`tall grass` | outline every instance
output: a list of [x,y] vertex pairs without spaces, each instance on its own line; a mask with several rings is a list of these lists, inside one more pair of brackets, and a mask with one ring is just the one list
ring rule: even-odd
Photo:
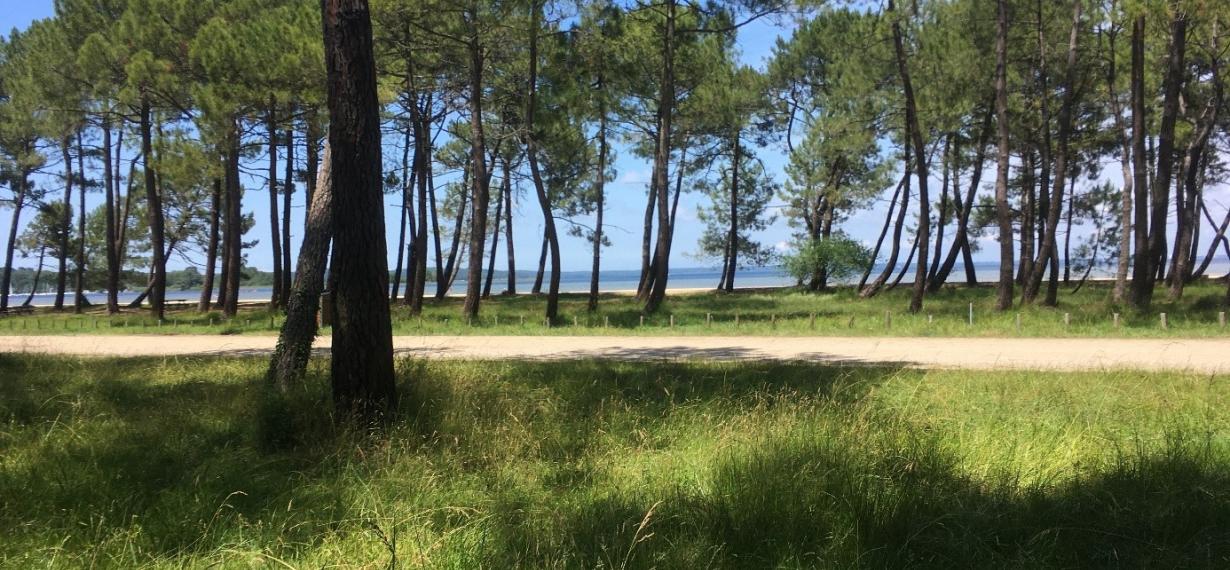
[[250,567],[592,568],[1225,566],[1230,559],[1230,452],[1227,378],[1157,373],[992,373],[792,364],[556,362],[399,362],[403,400],[400,418],[383,434],[356,433],[333,425],[319,367],[303,390],[280,400],[261,389],[262,360],[188,358],[99,360],[0,355],[0,565],[11,567]]

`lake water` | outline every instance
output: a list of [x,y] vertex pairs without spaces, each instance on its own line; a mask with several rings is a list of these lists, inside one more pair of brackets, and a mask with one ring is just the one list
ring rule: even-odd
[[[679,268],[671,270],[669,285],[670,289],[712,289],[716,287],[721,276],[721,268]],[[742,268],[736,274],[736,288],[780,287],[793,285],[794,281],[778,267]],[[636,290],[639,278],[640,270],[614,270],[600,272],[600,289],[605,292]],[[560,291],[567,293],[583,293],[589,290],[590,271],[566,271],[561,274]],[[994,282],[998,276],[998,262],[975,262],[975,273],[980,282]],[[241,287],[239,296],[241,301],[261,301],[270,299],[271,289],[267,287]],[[196,302],[200,294],[200,290],[168,290],[166,296],[168,301]],[[535,276],[533,272],[517,271],[517,289],[519,293],[529,293]],[[1224,261],[1215,261],[1206,273],[1212,276],[1223,276],[1230,270],[1230,264]],[[494,294],[506,289],[507,279],[504,274],[497,274],[491,287]],[[964,268],[959,262],[954,268],[949,281],[955,283],[964,282]],[[1113,267],[1095,269],[1091,278],[1113,278]],[[35,305],[51,305],[55,294],[39,294],[34,297]],[[87,297],[91,303],[101,304],[106,302],[105,292],[88,292]],[[120,303],[125,304],[135,299],[140,291],[123,291],[119,296]],[[465,279],[458,278],[449,291],[453,294],[465,293]],[[435,293],[435,284],[429,280],[426,287],[428,297]],[[10,299],[16,298],[18,305],[24,298],[24,294],[15,293]],[[872,277],[882,270],[882,265],[877,264]],[[912,270],[902,281],[912,281]],[[857,276],[852,281],[857,282]]]

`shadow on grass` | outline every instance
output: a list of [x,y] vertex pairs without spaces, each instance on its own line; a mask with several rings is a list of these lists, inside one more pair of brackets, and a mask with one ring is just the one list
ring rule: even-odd
[[[377,441],[338,431],[330,423],[322,378],[314,377],[308,392],[270,408],[259,386],[264,359],[176,359],[82,360],[0,355],[0,531],[6,535],[0,559],[36,561],[54,551],[72,566],[100,558],[112,565],[194,565],[237,549],[250,549],[312,567],[338,560],[384,566],[388,558],[372,530],[372,511],[391,512],[384,532],[427,533],[429,547],[404,539],[400,560],[425,567],[722,567],[1225,566],[1230,547],[1230,464],[1205,441],[1176,441],[1159,453],[1123,453],[1112,467],[1050,487],[1021,488],[1009,480],[973,480],[957,467],[958,450],[929,429],[879,411],[868,396],[877,386],[912,370],[777,363],[620,362],[589,360],[558,362],[442,362],[402,359],[403,420]],[[267,447],[269,430],[295,432],[278,450]]]

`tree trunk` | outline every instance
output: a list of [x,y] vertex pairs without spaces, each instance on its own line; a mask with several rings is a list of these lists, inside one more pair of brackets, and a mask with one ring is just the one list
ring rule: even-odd
[[281,227],[282,247],[282,280],[281,289],[283,296],[283,307],[292,285],[293,266],[291,259],[291,213],[292,199],[295,187],[294,182],[294,138],[293,123],[290,123],[284,133],[286,144],[286,155],[283,182],[282,223]]
[[[487,216],[490,199],[489,179],[486,161],[487,153],[482,112],[484,54],[479,41],[477,25],[477,14],[471,10],[470,37],[467,46],[469,54],[469,101],[470,123],[473,196],[466,294],[463,307],[463,317],[470,319],[476,318],[479,313],[485,237],[487,232]],[[533,128],[528,118],[526,130]]]
[[494,276],[494,269],[498,250],[501,225],[503,214],[503,208],[506,196],[511,188],[508,160],[505,156],[503,160],[504,168],[504,175],[501,186],[501,193],[497,200],[497,205],[490,252],[482,295],[483,299],[490,297]]
[[33,307],[33,298],[37,292],[43,270],[46,250],[46,245],[40,246],[38,262],[30,290],[26,298],[21,305],[23,307]]
[[220,294],[224,314],[232,319],[237,313],[238,305],[238,295],[242,258],[242,231],[241,190],[239,176],[240,130],[236,116],[229,134],[225,182],[226,186],[225,253],[223,290]]
[[[64,165],[65,192],[63,202],[64,208],[60,221],[60,236],[56,290],[54,302],[54,309],[58,311],[64,309],[64,299],[67,286],[67,267],[72,211],[72,202],[71,198],[73,183],[72,161],[69,151],[69,142],[67,137],[60,141],[60,148]],[[40,251],[40,264],[43,253]]]
[[[941,262],[940,258],[943,251],[946,221],[948,214],[948,202],[950,178],[950,172],[953,166],[952,147],[953,134],[949,133],[945,140],[942,156],[941,195],[937,219],[936,237],[927,279],[929,291],[933,290],[930,285],[935,280]],[[955,179],[955,173],[951,177]]]
[[109,119],[104,118],[102,127],[103,135],[102,145],[104,168],[104,181],[105,239],[107,306],[108,315],[119,313],[118,296],[120,265],[121,261],[118,255],[118,233],[116,225],[116,203],[119,190],[118,181],[113,178],[111,125]]
[[[670,234],[668,205],[667,201],[673,107],[675,103],[674,67],[676,0],[666,0],[666,10],[665,27],[663,34],[663,64],[658,102],[658,128],[653,174],[657,191],[658,229],[658,244],[669,244]],[[652,279],[653,283],[645,299],[643,311],[647,313],[654,313],[664,300],[669,276],[669,248],[659,248]]]
[[[730,214],[728,240],[728,248],[726,278],[724,285],[725,291],[732,292],[737,268],[738,246],[738,197],[740,154],[740,130],[736,128],[733,137],[733,143],[731,169]],[[682,160],[679,166],[680,173],[682,173],[683,165]]]
[[1145,141],[1146,133],[1144,70],[1144,43],[1145,25],[1144,14],[1134,18],[1131,42],[1131,72],[1130,85],[1131,89],[1134,211],[1134,248],[1131,293],[1132,304],[1139,309],[1147,308],[1151,300],[1153,272],[1149,247],[1149,215],[1148,160]]
[[435,296],[437,300],[443,299],[451,286],[452,281],[451,277],[455,272],[454,268],[458,258],[461,236],[463,232],[466,207],[468,203],[471,172],[471,167],[465,166],[463,174],[463,181],[459,193],[459,202],[449,255],[442,271],[438,271],[437,278],[437,288]]
[[[870,256],[870,261],[862,275],[856,288],[862,297],[862,292],[866,290],[866,284],[872,270],[882,248],[886,236],[893,219],[893,215],[903,188],[907,185],[910,174],[907,159],[905,170],[905,174],[899,182],[890,201],[889,209],[885,215],[885,220],[878,238]],[[870,294],[874,295],[874,291]]]
[[1065,186],[1068,174],[1069,144],[1072,127],[1073,108],[1076,100],[1075,95],[1077,76],[1077,52],[1082,4],[1081,0],[1073,2],[1073,13],[1068,48],[1064,95],[1059,114],[1059,140],[1058,155],[1055,160],[1053,189],[1046,214],[1045,235],[1038,252],[1038,259],[1031,281],[1026,285],[1024,293],[1024,302],[1032,302],[1036,297],[1041,286],[1042,272],[1046,265],[1051,265],[1050,280],[1043,304],[1052,307],[1057,306],[1058,274],[1055,270],[1057,263],[1057,232],[1064,198]]
[[512,188],[510,183],[509,191],[504,195],[505,205],[505,236],[508,272],[507,276],[508,284],[506,292],[510,295],[516,295],[516,272],[515,251],[513,238],[512,217],[513,202],[512,197]]
[[1120,164],[1123,183],[1121,191],[1119,247],[1114,287],[1112,297],[1115,302],[1122,302],[1127,294],[1127,279],[1131,262],[1131,251],[1133,231],[1133,189],[1134,179],[1132,171],[1132,140],[1129,136],[1127,126],[1124,120],[1118,93],[1116,89],[1116,55],[1115,40],[1118,34],[1113,29],[1107,33],[1107,95],[1113,117],[1120,150]]
[[154,318],[160,320],[164,319],[164,308],[166,277],[166,263],[164,246],[165,236],[163,221],[162,201],[156,181],[155,159],[152,150],[151,134],[152,126],[152,115],[148,94],[142,94],[140,119],[142,152],[145,158],[144,176],[146,196],[146,204],[152,256],[152,278],[150,298],[151,312]]
[[[919,190],[919,208],[917,270],[910,303],[910,312],[917,313],[922,309],[926,287],[928,252],[930,236],[930,207],[928,189],[928,171],[926,151],[918,118],[913,88],[908,69],[899,20],[894,19],[892,23],[898,72],[901,80],[905,99],[907,132],[914,147],[915,172],[918,180]],[[889,10],[894,12],[894,1],[889,0]]]
[[79,128],[76,133],[76,145],[78,166],[77,170],[83,181],[82,189],[78,194],[79,205],[78,210],[80,214],[78,218],[78,240],[75,263],[75,282],[74,311],[79,314],[83,312],[84,308],[91,305],[85,294],[85,274],[86,258],[85,254],[86,236],[86,224],[87,212],[85,202],[86,188],[84,182],[84,152],[82,140],[82,132]]
[[307,215],[307,223],[299,254],[295,279],[287,297],[287,312],[269,368],[268,377],[284,394],[302,380],[311,352],[312,343],[318,332],[317,314],[320,309],[320,299],[324,288],[325,274],[332,234],[333,185],[330,178],[330,152],[326,142],[323,159]]
[[402,158],[402,203],[400,208],[399,237],[398,244],[396,248],[397,256],[393,272],[390,296],[390,302],[396,302],[399,295],[404,258],[406,250],[407,217],[410,208],[409,197],[412,184],[412,176],[409,171],[410,167],[409,157],[412,133],[409,124],[404,134]]
[[529,66],[525,118],[525,136],[526,156],[544,220],[544,235],[550,255],[552,269],[548,287],[546,308],[544,316],[548,323],[553,323],[557,319],[561,266],[561,257],[552,206],[542,178],[538,161],[535,125],[538,57],[537,44],[541,5],[537,0],[533,0],[531,4],[529,50]]
[[638,283],[637,292],[638,298],[646,293],[651,280],[650,272],[651,268],[653,228],[657,197],[656,182],[651,182],[650,187],[647,193],[647,202],[644,215],[643,230],[641,247],[642,259],[640,277]]
[[[607,123],[605,99],[600,99],[598,137],[599,149],[597,171],[597,175],[595,179],[596,206],[596,219],[594,233],[589,295],[587,307],[590,312],[596,311],[598,305],[600,272],[600,260],[603,243],[604,206],[605,194],[605,181],[607,166],[606,162],[608,149],[606,135]],[[602,90],[604,86],[600,78],[598,90]],[[600,91],[599,98],[604,95]]]
[[890,246],[890,254],[880,275],[873,281],[861,289],[858,295],[862,298],[869,298],[878,294],[892,274],[896,266],[900,251],[901,239],[909,206],[911,190],[911,178],[913,174],[913,163],[911,159],[912,151],[910,146],[907,142],[903,150],[904,175],[899,190],[902,194],[900,205],[894,225]]
[[957,226],[953,244],[931,284],[932,292],[937,291],[947,280],[955,264],[957,255],[963,255],[963,265],[970,285],[977,284],[968,239],[968,224],[974,205],[974,200],[980,185],[986,151],[990,136],[994,107],[993,102],[987,108],[979,135],[970,183],[963,204],[958,198],[959,167],[955,168],[953,184],[954,208],[957,208]]
[[[410,305],[412,314],[417,315],[421,314],[425,294],[427,249],[427,230],[429,167],[431,152],[428,132],[430,119],[420,115],[416,100],[411,110],[414,127],[415,146],[414,163],[418,199],[416,233],[413,242],[414,252],[411,257],[415,265]],[[437,264],[440,258],[438,228],[436,238],[436,246]],[[434,201],[433,195],[432,213],[433,223],[435,219]]]
[[20,216],[29,186],[28,180],[29,172],[23,169],[19,174],[18,178],[13,182],[15,186],[15,199],[13,203],[13,213],[9,230],[8,240],[5,251],[5,261],[0,278],[0,310],[7,309],[9,305],[9,298],[14,255],[16,247]]
[[[1169,298],[1173,301],[1181,298],[1186,284],[1190,279],[1194,255],[1198,241],[1199,219],[1197,215],[1198,204],[1203,206],[1201,178],[1205,165],[1209,141],[1219,117],[1219,109],[1222,105],[1223,93],[1218,56],[1213,56],[1210,61],[1214,93],[1197,124],[1197,130],[1188,146],[1183,165],[1186,208],[1178,212],[1179,218],[1174,256],[1175,266],[1172,276]],[[1211,53],[1220,54],[1218,35],[1218,21],[1213,19]],[[1176,194],[1183,195],[1184,191]]]
[[265,120],[267,133],[268,153],[268,189],[270,204],[269,218],[270,223],[272,259],[273,267],[273,280],[270,306],[276,308],[283,307],[282,290],[282,257],[280,227],[278,209],[278,184],[277,171],[278,161],[277,148],[276,99],[271,95],[269,99]]
[[222,205],[222,189],[223,183],[220,177],[213,180],[213,189],[211,197],[211,207],[209,216],[209,236],[207,245],[205,271],[203,276],[202,291],[198,303],[198,312],[206,312],[210,311],[215,278],[215,269],[217,264],[219,241],[220,212]]
[[1012,307],[1014,296],[1013,267],[1013,239],[1011,213],[1008,201],[1008,183],[1010,152],[1010,140],[1008,120],[1007,75],[1007,55],[1008,11],[1007,0],[998,0],[996,46],[995,104],[998,135],[997,172],[995,198],[997,219],[999,231],[1000,263],[996,308],[1000,311],[1006,311]]
[[540,254],[538,262],[535,280],[530,291],[532,295],[540,295],[541,289],[545,276],[545,271],[547,259],[549,241],[544,236],[542,243]]
[[[1172,14],[1170,42],[1165,77],[1163,83],[1163,109],[1158,139],[1155,180],[1151,188],[1152,206],[1149,240],[1150,255],[1158,270],[1159,280],[1165,274],[1160,271],[1165,265],[1164,261],[1167,253],[1167,221],[1171,184],[1175,179],[1174,172],[1175,128],[1180,103],[1181,91],[1186,73],[1185,60],[1187,16],[1185,11],[1173,0],[1170,7]],[[1148,284],[1148,293],[1151,299],[1155,283],[1152,279]],[[1182,216],[1182,211],[1176,211],[1178,215]]]
[[332,271],[337,279],[334,300],[336,317],[332,330],[332,388],[334,404],[340,415],[371,421],[386,418],[397,407],[388,294],[388,272],[382,192],[382,168],[380,134],[380,104],[378,99],[370,17],[367,0],[324,0],[323,21],[330,121],[329,142],[332,155],[329,173],[333,193],[333,240]]

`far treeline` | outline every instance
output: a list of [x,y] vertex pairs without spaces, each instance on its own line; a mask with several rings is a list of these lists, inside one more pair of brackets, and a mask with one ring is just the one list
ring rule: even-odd
[[[1159,287],[1174,299],[1224,251],[1230,211],[1204,193],[1226,179],[1227,114],[1223,85],[1230,4],[1209,0],[923,0],[861,4],[762,0],[702,3],[678,0],[606,2],[371,0],[370,12],[384,199],[399,205],[390,299],[420,311],[428,278],[442,297],[464,273],[464,317],[474,318],[498,274],[505,293],[517,293],[513,227],[520,200],[545,229],[541,250],[520,257],[538,263],[535,292],[546,291],[546,319],[557,317],[562,230],[592,245],[591,309],[597,305],[607,191],[617,148],[653,165],[644,205],[639,296],[645,312],[655,312],[665,297],[680,193],[703,192],[701,254],[723,264],[722,289],[731,290],[739,268],[764,263],[774,255],[755,235],[781,215],[796,229],[795,251],[785,262],[802,285],[817,291],[837,277],[856,277],[864,298],[913,275],[910,309],[917,312],[962,262],[967,283],[975,283],[972,258],[983,235],[999,243],[998,307],[1056,302],[1061,283],[1083,281],[1096,266],[1115,267],[1115,301],[1144,310]],[[0,46],[0,203],[12,211],[0,284],[0,310],[9,307],[16,253],[48,262],[57,308],[86,306],[86,290],[106,289],[108,311],[120,311],[117,292],[137,282],[156,317],[164,315],[169,259],[199,269],[200,309],[235,314],[247,249],[263,247],[272,253],[272,305],[285,308],[305,254],[328,256],[330,239],[311,239],[311,207],[323,173],[329,124],[321,4],[316,0],[55,0],[55,16],[8,35]],[[755,21],[796,24],[759,70],[740,63],[736,34]],[[852,213],[876,205],[885,213],[878,241],[866,248],[840,230]],[[248,235],[255,222],[243,204],[267,198],[269,236]],[[777,182],[757,154],[787,151],[786,177]],[[291,251],[291,234],[302,231],[316,253]],[[292,229],[290,210],[305,204],[307,224]],[[102,204],[87,212],[87,192],[102,192]],[[494,268],[501,246],[508,268]]]

